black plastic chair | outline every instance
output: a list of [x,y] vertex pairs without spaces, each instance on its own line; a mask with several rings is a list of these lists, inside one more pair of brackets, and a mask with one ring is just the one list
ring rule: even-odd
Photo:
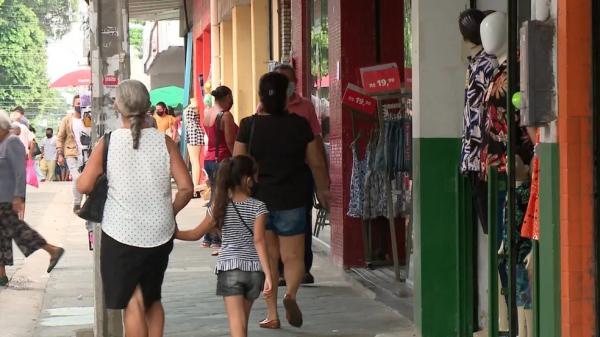
[[321,231],[325,226],[329,226],[330,225],[329,216],[329,212],[321,205],[316,196],[315,194],[314,197],[314,206],[316,210],[317,208],[317,213],[314,231],[313,236],[318,237]]

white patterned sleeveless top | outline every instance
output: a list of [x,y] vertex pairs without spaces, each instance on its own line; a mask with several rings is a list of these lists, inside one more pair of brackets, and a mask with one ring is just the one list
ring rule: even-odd
[[107,164],[108,192],[102,223],[102,230],[111,237],[121,243],[132,246],[146,248],[159,246],[169,241],[174,234],[175,222],[172,206],[172,197],[170,159],[164,134],[153,128],[142,129],[139,148],[135,151],[130,129],[119,129],[112,132],[110,141]]

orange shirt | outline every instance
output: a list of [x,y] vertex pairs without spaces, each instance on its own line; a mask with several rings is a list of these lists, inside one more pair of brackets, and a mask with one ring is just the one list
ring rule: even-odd
[[166,114],[162,116],[160,116],[156,114],[154,114],[154,118],[156,122],[157,128],[159,130],[164,133],[168,132],[166,131],[172,128],[175,123],[175,119],[173,116]]

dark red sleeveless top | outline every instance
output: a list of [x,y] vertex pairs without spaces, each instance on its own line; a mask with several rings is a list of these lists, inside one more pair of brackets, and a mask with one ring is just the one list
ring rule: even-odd
[[[232,157],[232,152],[228,149],[225,137],[225,133],[223,129],[217,131],[218,124],[216,119],[213,126],[204,126],[207,135],[209,139],[207,151],[205,159],[209,161],[215,160],[219,162],[225,159]],[[238,126],[234,124],[234,138],[235,140],[238,130]],[[218,140],[218,157],[217,154],[217,138]]]

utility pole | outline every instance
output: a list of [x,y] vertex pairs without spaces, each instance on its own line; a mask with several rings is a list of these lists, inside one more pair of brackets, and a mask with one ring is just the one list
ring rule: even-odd
[[[118,84],[123,80],[130,79],[130,63],[128,29],[129,15],[129,0],[91,0],[89,8],[90,30],[90,54],[92,74],[92,114],[93,120],[92,145],[106,133],[116,129],[120,126],[120,117],[113,107],[113,102]],[[94,224],[94,264],[95,314],[94,337],[123,337],[123,329],[122,310],[107,310],[104,303],[103,290],[100,271],[101,231],[99,224]]]

